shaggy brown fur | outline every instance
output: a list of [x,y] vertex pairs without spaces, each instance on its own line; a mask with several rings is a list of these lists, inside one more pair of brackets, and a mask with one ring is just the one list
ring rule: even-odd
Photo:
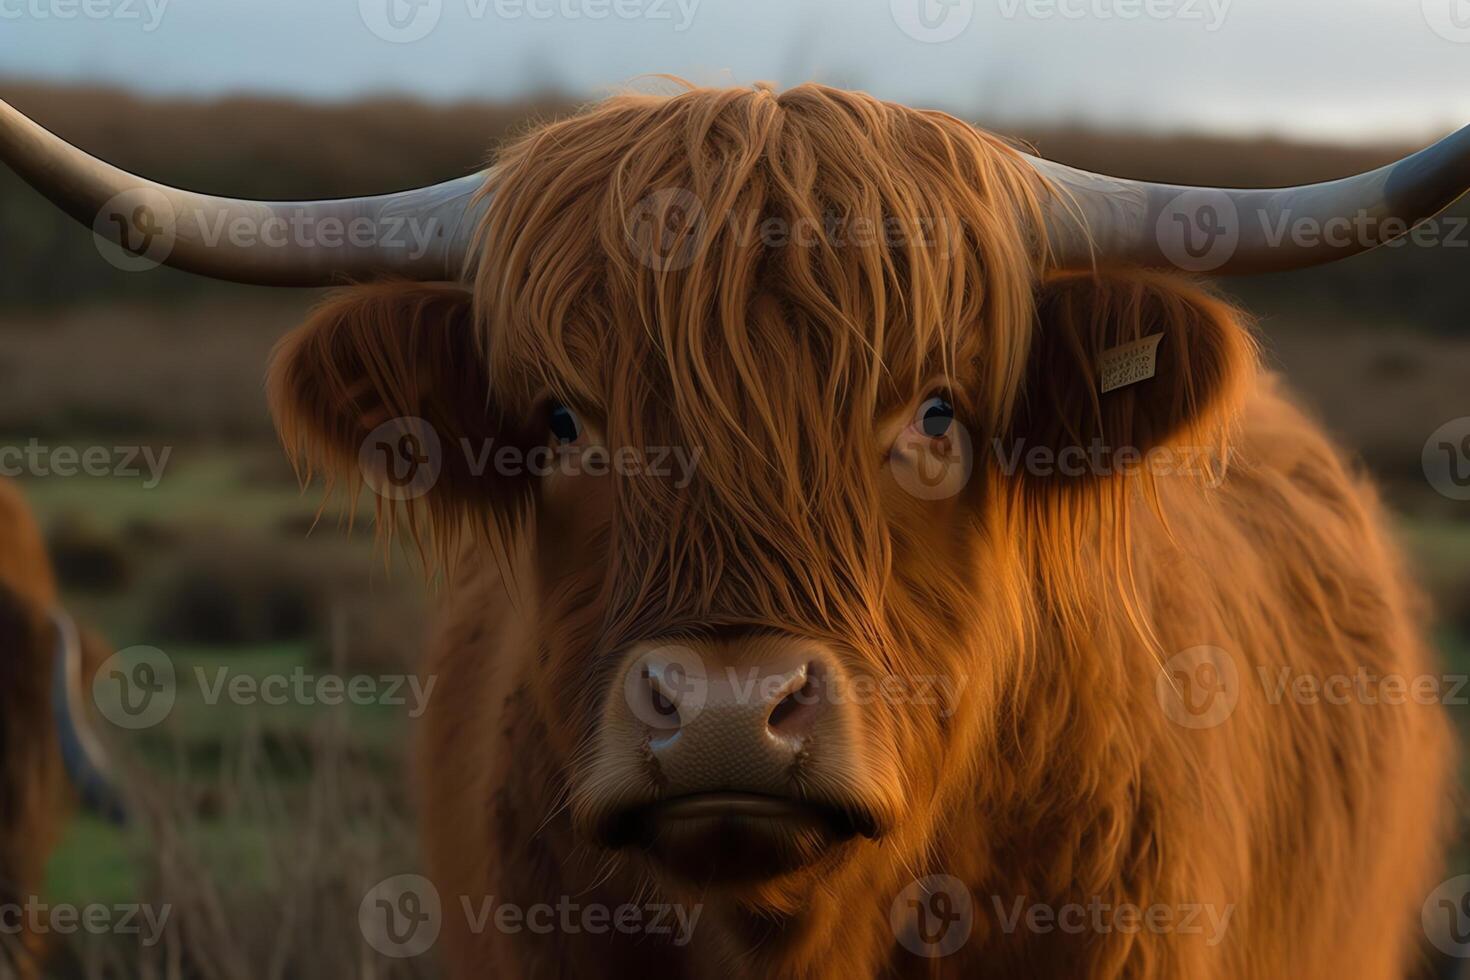
[[[501,152],[474,291],[400,283],[356,288],[329,301],[281,348],[271,376],[272,406],[285,441],[304,461],[355,482],[361,436],[388,417],[423,416],[442,436],[446,474],[429,495],[396,514],[449,565],[453,588],[424,672],[440,679],[419,739],[424,841],[445,909],[445,950],[456,976],[976,976],[1180,978],[1403,977],[1415,953],[1417,916],[1438,859],[1450,769],[1448,726],[1437,707],[1277,702],[1258,669],[1314,675],[1432,674],[1423,618],[1373,494],[1258,366],[1247,326],[1238,312],[1181,277],[1125,272],[1048,276],[1036,228],[1038,180],[1009,147],[950,118],[811,85],[787,92],[699,89],[668,99],[625,96],[532,134]],[[853,674],[962,681],[941,707],[883,701],[865,706],[861,734],[872,771],[845,774],[871,801],[883,834],[836,844],[814,864],[772,879],[698,890],[665,877],[635,854],[600,852],[585,832],[596,781],[588,750],[622,650],[639,641],[719,626],[772,628],[826,642]],[[704,456],[687,488],[653,476],[474,475],[459,444],[544,445],[546,400],[572,405],[607,447],[697,446]],[[460,906],[489,896],[513,903],[682,901],[705,909],[687,948],[661,937],[471,930]],[[974,896],[974,932],[956,953],[930,961],[905,950],[889,922],[896,897],[917,875],[953,874]],[[1071,903],[1209,908],[1231,917],[1220,935],[1113,928],[1040,933],[1004,924],[1016,901],[1059,909]],[[1012,449],[1090,447],[1198,447],[1213,463],[1201,472],[1055,475],[1003,466]],[[1169,693],[1187,682],[1162,661],[1203,644],[1226,650],[1240,676],[1234,713],[1211,728],[1179,725]],[[952,456],[958,435],[912,449],[913,411],[935,389],[947,390],[974,454],[974,475],[944,500],[903,492],[914,467]],[[1097,359],[1108,347],[1162,333],[1156,378],[1100,396]]]
[[[8,907],[39,893],[46,859],[59,836],[67,808],[66,781],[57,740],[51,700],[52,665],[56,646],[55,632],[47,614],[57,601],[56,587],[39,530],[15,485],[0,479],[0,775],[0,903]],[[32,976],[42,939],[28,932],[6,937],[5,947],[0,950],[0,975],[8,968]]]

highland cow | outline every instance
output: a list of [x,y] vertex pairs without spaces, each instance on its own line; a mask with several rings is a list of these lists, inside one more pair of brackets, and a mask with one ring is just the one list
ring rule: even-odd
[[[451,584],[424,671],[439,681],[417,740],[423,838],[453,976],[1405,977],[1419,953],[1418,913],[1439,868],[1451,774],[1448,725],[1437,705],[1369,696],[1307,698],[1295,680],[1434,676],[1421,608],[1374,493],[1258,362],[1248,319],[1177,268],[1170,209],[1185,190],[1103,178],[1045,163],[950,117],[809,84],[786,92],[694,89],[669,98],[623,95],[508,145],[485,174],[390,198],[294,205],[225,201],[138,182],[13,117],[7,159],[60,204],[89,221],[109,195],[136,189],[167,206],[168,264],[241,281],[301,285],[374,277],[329,299],[276,352],[270,401],[285,444],[306,467],[379,492],[381,522],[415,539]],[[1318,188],[1200,193],[1241,215],[1367,209],[1414,223],[1459,196],[1467,141],[1464,133],[1394,169]],[[274,220],[295,210],[379,219],[411,213],[442,224],[431,255],[365,245],[291,253],[204,243],[189,222],[205,211]],[[1244,219],[1212,272],[1299,267],[1363,248],[1268,242]],[[602,928],[534,928],[475,913],[494,907],[600,907]],[[674,446],[699,463],[684,487],[641,463]],[[676,906],[686,930],[656,931],[641,910]]]
[[36,976],[46,938],[33,932],[34,918],[24,911],[41,893],[46,860],[57,843],[76,800],[74,789],[105,792],[104,761],[90,732],[78,728],[87,724],[78,678],[95,670],[107,651],[97,636],[80,632],[60,609],[56,580],[38,527],[16,484],[0,478],[0,930],[0,976]]

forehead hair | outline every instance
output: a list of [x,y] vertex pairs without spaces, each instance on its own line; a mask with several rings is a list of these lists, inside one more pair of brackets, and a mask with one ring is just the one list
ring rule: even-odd
[[[483,224],[475,296],[493,369],[504,386],[528,381],[588,399],[602,398],[607,355],[658,361],[680,400],[685,386],[732,372],[745,391],[755,391],[798,352],[821,362],[825,397],[834,411],[880,406],[888,384],[907,395],[935,371],[951,374],[980,359],[989,368],[979,379],[988,410],[999,413],[1009,404],[1028,337],[1038,209],[1033,174],[1007,144],[943,113],[914,109],[823,86],[805,85],[779,94],[759,89],[690,89],[672,97],[629,94],[608,99],[576,117],[537,129],[502,150],[491,188],[496,196]],[[706,384],[704,398],[722,398],[720,387]]]
[[691,616],[708,617],[722,594],[748,604],[731,615],[829,624],[877,607],[887,574],[888,548],[874,482],[873,416],[917,395],[934,376],[968,380],[971,410],[999,424],[1013,400],[1029,340],[1038,220],[1035,177],[1011,147],[946,115],[890,104],[859,94],[807,84],[780,94],[752,89],[692,89],[670,97],[619,95],[571,119],[539,128],[503,150],[489,190],[495,195],[480,229],[481,256],[475,284],[477,319],[490,364],[492,391],[528,400],[541,390],[602,413],[610,446],[696,446],[702,453],[697,482],[677,492],[653,483],[617,488],[611,567],[638,571],[612,603],[623,617],[684,602]]

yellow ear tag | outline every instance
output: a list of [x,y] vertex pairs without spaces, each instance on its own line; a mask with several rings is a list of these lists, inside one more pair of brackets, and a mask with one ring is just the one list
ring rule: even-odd
[[1104,393],[1155,377],[1157,348],[1164,335],[1157,334],[1102,352],[1100,359],[1100,391]]

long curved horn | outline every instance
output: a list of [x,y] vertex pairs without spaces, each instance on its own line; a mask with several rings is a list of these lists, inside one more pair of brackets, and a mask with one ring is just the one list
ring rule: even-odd
[[91,724],[86,707],[82,640],[75,623],[65,611],[58,608],[51,612],[57,642],[52,663],[52,704],[57,737],[65,770],[84,805],[94,812],[114,822],[125,822],[126,814],[121,795],[113,781],[115,771]]
[[391,276],[417,280],[454,280],[460,277],[469,252],[488,170],[428,187],[380,196],[324,201],[266,202],[216,197],[173,188],[131,175],[75,148],[0,101],[0,159],[39,192],[101,237],[135,255],[142,267],[157,263],[222,280],[274,286],[322,286]]
[[1027,156],[1054,191],[1047,203],[1047,236],[1054,267],[1080,270],[1099,265],[1170,267],[1224,275],[1292,270],[1332,262],[1387,244],[1452,204],[1470,188],[1470,126],[1403,160],[1366,174],[1324,183],[1275,189],[1228,189],[1164,185],[1104,176]]

